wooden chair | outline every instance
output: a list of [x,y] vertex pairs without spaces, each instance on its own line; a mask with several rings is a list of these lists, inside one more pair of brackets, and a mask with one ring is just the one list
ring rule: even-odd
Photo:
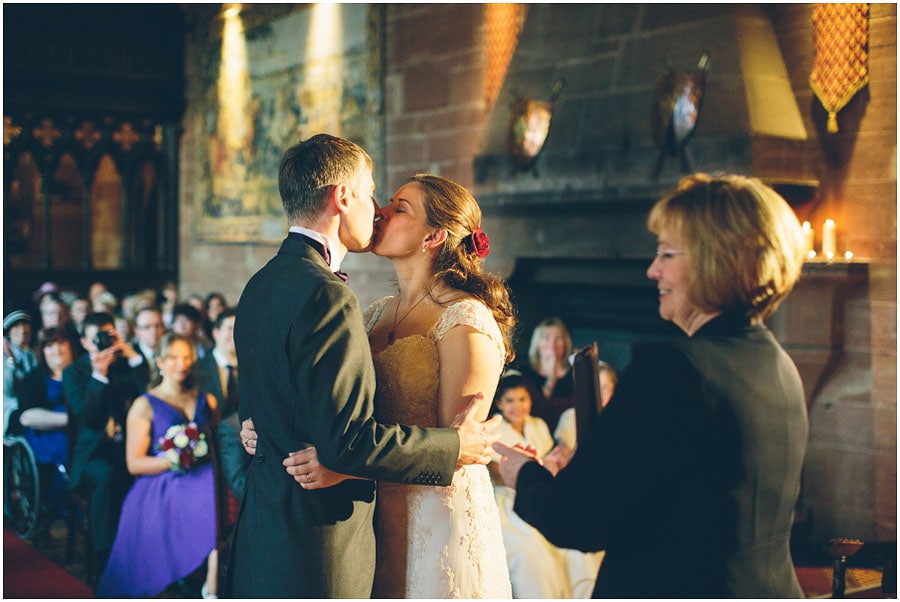
[[576,428],[576,440],[578,447],[584,441],[596,416],[599,415],[601,405],[600,400],[598,353],[597,343],[595,342],[575,352],[573,362],[573,377],[574,381],[573,400],[575,410]]
[[[69,488],[67,494],[67,533],[66,562],[71,563],[74,559],[78,534],[82,536],[85,567],[85,583],[90,586],[94,585],[96,581],[91,519],[91,488],[81,483],[77,488]],[[67,466],[67,479],[69,473],[77,435],[77,422],[71,408],[67,406],[68,421],[67,434],[67,439],[69,466]]]
[[218,590],[220,594],[224,589],[225,578],[227,574],[230,556],[231,539],[234,522],[236,521],[237,501],[231,490],[230,483],[221,459],[218,429],[212,424],[208,424],[203,428],[209,447],[209,456],[213,466],[215,499],[216,529],[216,548],[218,552],[217,579]]

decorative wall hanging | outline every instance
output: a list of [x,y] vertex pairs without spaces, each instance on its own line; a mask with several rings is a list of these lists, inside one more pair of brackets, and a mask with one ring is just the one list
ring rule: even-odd
[[490,3],[484,5],[485,17],[485,69],[484,92],[485,102],[488,107],[492,106],[502,85],[509,63],[512,58],[527,10],[527,5],[522,4]]
[[703,100],[707,75],[709,68],[709,56],[705,54],[700,57],[697,67],[694,71],[679,71],[673,68],[656,83],[655,98],[651,114],[651,123],[654,142],[659,152],[659,158],[653,173],[654,180],[658,177],[666,158],[679,156],[682,172],[689,173],[693,171],[686,147],[696,128]]
[[838,133],[837,113],[848,104],[855,94],[868,84],[868,26],[869,4],[848,3],[844,4],[816,4],[813,8],[812,15],[814,42],[814,64],[809,80],[811,88],[828,114],[826,129],[828,133]]
[[518,96],[511,106],[507,140],[508,153],[512,163],[514,173],[519,171],[524,172],[533,168],[547,138],[554,104],[565,85],[565,79],[560,79],[554,84],[549,101],[541,101]]
[[4,193],[4,245],[6,265],[15,270],[167,270],[178,261],[174,246],[166,242],[164,230],[177,209],[174,192],[167,186],[169,171],[174,165],[175,124],[162,124],[147,118],[133,120],[108,117],[98,119],[72,115],[61,118],[29,113],[4,115],[4,169],[7,176]]
[[369,151],[375,165],[381,165],[377,113],[370,105],[379,98],[377,74],[372,75],[373,53],[379,52],[370,32],[371,16],[366,4],[307,4],[271,17],[265,5],[244,4],[242,9],[225,8],[219,20],[212,20],[206,39],[199,39],[203,87],[197,99],[188,99],[198,107],[190,127],[203,140],[197,176],[199,194],[194,198],[199,210],[195,231],[200,241],[237,243],[258,242],[273,243],[281,240],[287,228],[277,184],[280,159],[288,148],[318,133],[328,133],[350,139]]

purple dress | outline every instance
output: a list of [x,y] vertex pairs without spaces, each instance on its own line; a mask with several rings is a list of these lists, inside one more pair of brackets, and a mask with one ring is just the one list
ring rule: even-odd
[[[189,575],[201,566],[215,546],[215,513],[213,473],[211,464],[207,461],[183,473],[170,471],[150,476],[137,477],[124,500],[114,543],[107,564],[96,591],[97,597],[148,597],[161,593],[169,585]],[[153,410],[150,454],[161,455],[156,449],[156,443],[170,426],[187,423],[184,416],[168,404],[149,394],[145,394]],[[205,392],[197,398],[194,421],[201,430],[209,418]]]

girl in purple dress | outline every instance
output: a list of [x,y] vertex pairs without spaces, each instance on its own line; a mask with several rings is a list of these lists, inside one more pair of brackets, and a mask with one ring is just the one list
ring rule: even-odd
[[135,400],[129,411],[126,426],[126,461],[129,472],[137,477],[123,503],[118,529],[106,568],[100,580],[96,594],[103,597],[149,597],[161,593],[171,584],[190,575],[208,560],[204,594],[216,595],[216,573],[214,485],[212,467],[206,456],[208,451],[205,440],[199,440],[198,432],[215,415],[216,401],[212,395],[198,391],[193,382],[192,369],[196,357],[192,342],[181,336],[171,333],[162,342],[157,360],[161,377],[160,384]]

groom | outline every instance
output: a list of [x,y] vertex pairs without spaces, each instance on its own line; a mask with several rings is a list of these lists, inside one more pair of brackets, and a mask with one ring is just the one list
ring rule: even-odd
[[372,479],[414,484],[448,485],[458,465],[489,462],[495,422],[478,423],[468,410],[453,428],[429,429],[377,423],[372,416],[375,375],[358,300],[338,269],[346,252],[367,250],[372,240],[375,209],[371,159],[359,145],[322,133],[288,149],[279,167],[279,190],[291,230],[276,255],[248,281],[237,307],[235,340],[240,371],[240,419],[252,416],[258,435],[256,452],[247,474],[244,497],[236,523],[224,596],[242,598],[368,598],[371,593],[375,556],[373,522],[374,482],[350,479],[334,487],[309,491],[297,486],[281,463],[294,450],[315,445],[320,462],[335,471]]

